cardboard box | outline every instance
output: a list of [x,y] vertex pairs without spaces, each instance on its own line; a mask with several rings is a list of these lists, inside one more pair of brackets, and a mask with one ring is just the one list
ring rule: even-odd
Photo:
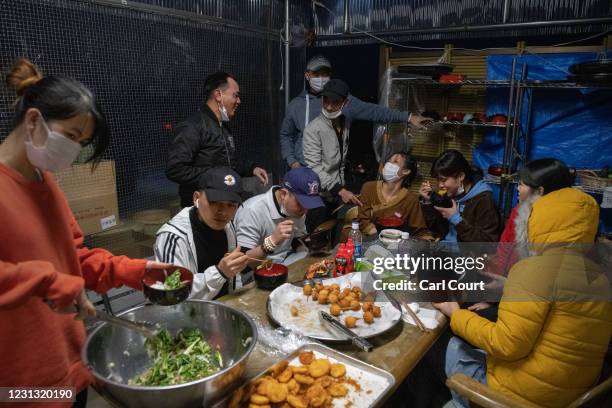
[[69,169],[56,173],[55,177],[59,185],[66,195],[69,205],[78,223],[83,231],[84,235],[89,235],[103,231],[113,227],[119,223],[118,203],[117,198],[115,165],[114,161],[102,161],[92,173],[90,164],[75,164]]

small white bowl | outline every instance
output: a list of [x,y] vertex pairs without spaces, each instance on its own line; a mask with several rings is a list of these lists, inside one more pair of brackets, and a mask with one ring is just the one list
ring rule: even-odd
[[[379,234],[379,239],[388,249],[392,250],[396,250],[401,239],[401,235],[402,231],[397,229],[383,229]],[[396,239],[384,237],[388,234],[398,235]]]

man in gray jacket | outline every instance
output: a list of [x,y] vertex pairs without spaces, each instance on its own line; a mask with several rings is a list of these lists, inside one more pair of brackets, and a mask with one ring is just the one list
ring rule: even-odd
[[[283,160],[292,168],[307,166],[302,149],[302,140],[305,127],[321,113],[322,105],[322,98],[321,91],[330,78],[332,67],[330,62],[322,56],[315,56],[306,65],[305,78],[308,84],[306,89],[289,103],[281,128],[280,135],[281,152]],[[349,94],[343,113],[349,121],[358,120],[386,123],[408,122],[416,126],[420,126],[422,122],[429,119],[416,114],[389,109],[381,105],[364,102]]]
[[340,201],[346,204],[362,205],[357,196],[345,187],[344,169],[349,146],[350,121],[343,112],[349,100],[349,89],[347,84],[339,79],[332,79],[325,86],[322,92],[323,104],[321,114],[308,124],[304,131],[303,142],[303,151],[305,162],[320,178],[322,195],[325,200],[327,208],[307,213],[307,230],[311,231],[324,221],[328,211],[337,205]]

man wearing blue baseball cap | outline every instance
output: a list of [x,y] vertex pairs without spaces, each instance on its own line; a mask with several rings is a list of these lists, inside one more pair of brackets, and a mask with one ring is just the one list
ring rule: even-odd
[[[288,171],[281,185],[274,186],[265,193],[255,196],[244,202],[236,214],[235,219],[238,245],[252,258],[259,259],[269,258],[282,263],[288,264],[305,255],[306,251],[297,256],[290,256],[297,246],[294,240],[306,234],[305,217],[308,210],[325,206],[319,194],[320,188],[320,180],[316,173],[309,168],[302,167]],[[252,261],[249,266],[255,267],[258,262]]]

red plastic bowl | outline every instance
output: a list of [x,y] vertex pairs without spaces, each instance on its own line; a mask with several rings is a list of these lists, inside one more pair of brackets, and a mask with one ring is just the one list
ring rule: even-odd
[[441,83],[460,83],[465,80],[465,76],[464,75],[456,74],[446,74],[440,76],[439,81]]
[[465,115],[465,113],[457,112],[447,112],[442,115],[443,120],[447,121],[462,122]]
[[507,118],[505,115],[497,114],[498,115],[494,115],[489,118],[489,122],[495,124],[499,125],[506,124],[507,122]]
[[395,217],[386,217],[384,218],[378,218],[375,223],[381,226],[390,228],[402,226],[404,222],[401,218]]
[[490,175],[497,176],[501,176],[503,172],[503,167],[500,165],[492,165],[488,167],[488,172]]
[[266,289],[273,289],[287,281],[288,275],[288,270],[287,266],[280,264],[275,263],[269,268],[264,267],[255,271],[255,280],[259,288]]

